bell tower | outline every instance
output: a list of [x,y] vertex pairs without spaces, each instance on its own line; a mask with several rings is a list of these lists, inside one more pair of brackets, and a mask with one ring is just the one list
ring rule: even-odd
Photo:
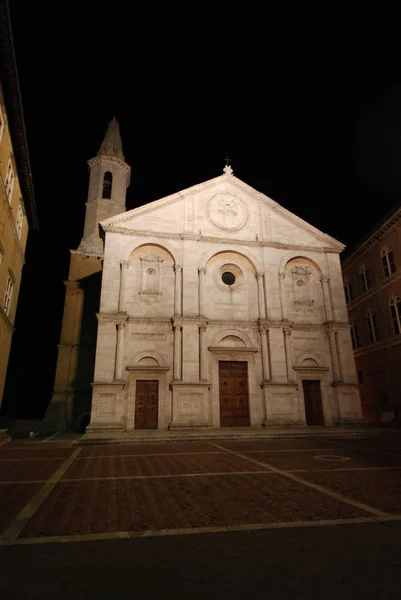
[[104,139],[96,156],[88,161],[90,173],[88,196],[83,236],[77,251],[89,255],[103,256],[103,244],[99,234],[99,222],[126,211],[126,190],[130,182],[130,167],[125,161],[123,151],[119,125],[115,117],[109,122]]
[[107,218],[126,212],[126,190],[130,182],[130,168],[124,159],[119,124],[114,117],[109,124],[103,141],[96,156],[88,161],[90,173],[88,195],[83,236],[77,250],[70,250],[70,265],[68,279],[64,283],[66,291],[53,394],[42,423],[42,430],[55,431],[67,428],[79,429],[90,419],[93,374],[97,332],[97,320],[96,315],[99,309],[103,255],[103,242],[100,236],[99,223]]

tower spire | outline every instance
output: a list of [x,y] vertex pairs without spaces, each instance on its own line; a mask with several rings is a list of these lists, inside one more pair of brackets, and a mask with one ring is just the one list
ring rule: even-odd
[[113,119],[109,122],[104,139],[97,153],[97,156],[113,156],[124,160],[124,156],[122,147],[122,143],[120,131],[119,124],[114,116]]

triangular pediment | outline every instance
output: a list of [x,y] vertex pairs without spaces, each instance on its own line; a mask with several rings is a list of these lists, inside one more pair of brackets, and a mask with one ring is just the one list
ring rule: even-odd
[[236,240],[244,242],[268,243],[280,246],[299,246],[307,248],[323,248],[339,252],[345,247],[340,242],[322,232],[284,208],[266,195],[261,193],[231,174],[226,174],[215,178],[100,222],[103,230],[132,234],[139,233],[178,235],[190,234],[215,239]]

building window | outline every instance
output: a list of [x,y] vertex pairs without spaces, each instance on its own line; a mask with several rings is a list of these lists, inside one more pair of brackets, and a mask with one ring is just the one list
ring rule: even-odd
[[6,195],[8,199],[9,203],[11,203],[12,194],[14,183],[15,176],[12,164],[11,159],[9,159],[6,176],[5,183],[5,187]]
[[14,284],[14,280],[10,273],[7,279],[7,280],[4,297],[3,302],[3,309],[6,315],[9,316],[10,314],[11,306],[11,302]]
[[371,287],[370,273],[368,268],[364,263],[360,268],[360,276],[361,280],[362,290],[364,292],[368,291]]
[[22,237],[21,236],[24,214],[22,206],[20,201],[18,207],[17,214],[16,227],[18,238]]
[[5,121],[3,112],[1,104],[0,105],[0,142],[1,142],[4,131],[5,125]]
[[112,185],[112,181],[113,177],[111,172],[107,171],[104,175],[103,185],[102,198],[105,199],[111,199]]
[[388,277],[396,271],[396,267],[394,259],[393,252],[391,248],[387,246],[384,246],[381,252],[382,263],[385,277]]
[[354,320],[352,323],[351,321],[351,328],[350,330],[351,334],[352,346],[354,350],[359,347],[359,336],[357,326]]
[[369,308],[366,315],[368,325],[369,337],[369,339],[370,343],[374,343],[379,340],[379,334],[377,324],[377,320],[376,315],[373,309]]
[[344,288],[346,301],[348,303],[353,299],[352,286],[350,280],[345,280],[344,284]]
[[393,295],[390,300],[390,310],[394,333],[395,335],[399,335],[401,332],[401,300],[399,296]]

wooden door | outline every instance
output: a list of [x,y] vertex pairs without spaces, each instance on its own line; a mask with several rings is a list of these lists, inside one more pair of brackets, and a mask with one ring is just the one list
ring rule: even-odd
[[219,361],[219,382],[220,404],[220,423],[221,427],[241,427],[250,425],[248,387],[248,383],[247,362],[237,361]]
[[304,380],[302,381],[305,405],[306,419],[308,425],[324,425],[324,420],[320,385],[320,381],[316,380]]
[[137,380],[136,385],[135,410],[135,429],[158,429],[158,381]]

